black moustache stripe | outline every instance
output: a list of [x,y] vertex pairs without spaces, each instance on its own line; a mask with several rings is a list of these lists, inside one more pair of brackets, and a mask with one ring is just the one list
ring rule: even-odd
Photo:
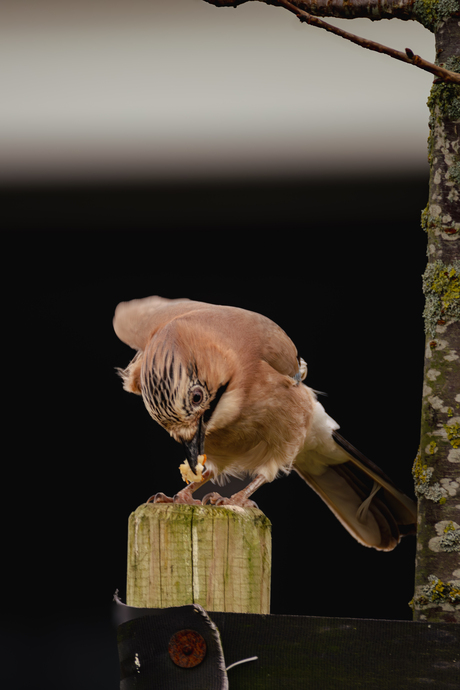
[[203,416],[204,422],[208,423],[218,404],[224,393],[226,392],[229,382],[227,382],[218,388],[216,395],[212,401],[209,407],[205,412]]

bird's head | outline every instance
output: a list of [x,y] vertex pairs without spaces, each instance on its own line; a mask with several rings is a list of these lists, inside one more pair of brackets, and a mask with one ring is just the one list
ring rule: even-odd
[[198,456],[204,454],[205,436],[211,419],[229,384],[228,370],[218,353],[210,352],[208,348],[197,349],[171,339],[153,338],[144,355],[140,375],[140,388],[145,405],[152,418],[168,431],[175,440],[183,444],[190,467],[195,470]]

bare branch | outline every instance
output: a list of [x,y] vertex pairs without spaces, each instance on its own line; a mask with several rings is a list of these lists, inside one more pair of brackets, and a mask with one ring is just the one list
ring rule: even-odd
[[372,19],[397,18],[402,19],[409,19],[413,18],[413,9],[415,0],[297,0],[294,4],[305,11],[313,15],[325,17],[351,18],[366,17]]
[[396,59],[416,66],[435,75],[441,81],[460,84],[460,74],[443,68],[427,61],[413,53],[411,49],[407,49],[404,53],[368,39],[362,38],[328,23],[323,20],[300,9],[288,0],[275,0],[277,1],[269,4],[276,4],[283,7],[297,16],[299,20],[326,30],[367,49],[385,54]]
[[[434,75],[439,80],[449,83],[460,84],[460,74],[443,68],[425,60],[416,54],[409,48],[402,52],[368,39],[363,38],[328,23],[303,9],[299,5],[304,6],[308,3],[300,1],[297,5],[289,0],[261,0],[269,5],[279,6],[284,8],[297,16],[299,20],[335,34],[364,48],[387,55],[393,58],[415,66]],[[348,3],[343,0],[337,0],[336,4],[327,2],[327,8],[335,7],[341,8],[346,6],[355,10],[357,6],[369,9],[376,4],[371,1],[367,4],[352,0]],[[249,0],[205,0],[217,6],[237,6]],[[396,0],[392,5],[397,9],[412,7],[413,1]],[[315,11],[322,11],[321,1],[315,3]],[[335,16],[357,16],[350,13],[348,15],[342,14],[335,14]],[[313,7],[313,2],[309,2]],[[359,16],[367,16],[363,14]]]
[[[294,5],[315,16],[345,18],[360,18],[381,19],[386,18],[413,19],[413,8],[415,0],[295,0]],[[209,3],[219,7],[236,7],[250,0],[205,0]],[[267,4],[277,5],[277,1],[261,0]]]

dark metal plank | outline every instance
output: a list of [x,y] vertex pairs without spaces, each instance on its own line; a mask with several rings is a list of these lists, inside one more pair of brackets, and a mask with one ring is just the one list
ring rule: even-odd
[[[430,687],[440,690],[460,690],[460,625],[455,624],[381,620],[225,613],[208,612],[208,616],[219,630],[226,667],[245,658],[257,656],[258,660],[236,666],[228,671],[228,680],[231,690],[354,690],[358,688],[369,688],[373,690],[419,690]],[[165,641],[179,629],[192,627],[190,617],[193,605],[171,609],[134,609],[120,604],[116,607],[120,621],[140,616],[132,625],[122,624],[119,629],[120,660],[132,657],[141,644],[145,646],[145,637],[150,638],[149,650],[155,635],[156,660],[150,668],[149,685],[137,684],[129,671],[125,672],[125,688],[168,687],[169,674],[179,672],[170,661]],[[201,690],[215,686],[220,654],[214,654],[203,661],[203,667],[194,673],[195,679],[202,673],[208,680]],[[193,676],[182,669],[180,687],[187,687]]]
[[432,687],[438,690],[460,690],[460,626],[451,624],[427,624],[418,622],[294,616],[258,616],[211,612],[210,616],[219,629],[227,666],[239,659],[256,655],[259,661],[235,667],[229,671],[229,682],[232,690],[310,689],[337,690],[368,688],[375,690],[405,690]]

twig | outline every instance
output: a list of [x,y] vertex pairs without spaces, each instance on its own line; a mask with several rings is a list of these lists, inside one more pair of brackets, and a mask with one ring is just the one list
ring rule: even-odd
[[[455,84],[460,84],[460,73],[451,71],[429,62],[417,55],[409,48],[402,52],[370,40],[362,38],[342,29],[328,23],[316,16],[308,13],[289,0],[260,0],[270,5],[283,7],[297,16],[299,20],[333,33],[362,47],[370,50],[382,53],[401,61],[415,66],[434,75],[437,81],[442,81]],[[205,0],[209,3],[219,7],[227,7],[231,6],[236,7],[248,1],[249,0]]]
[[362,38],[326,22],[318,17],[312,15],[301,9],[288,0],[269,0],[268,4],[277,5],[283,7],[297,16],[299,20],[326,30],[367,49],[382,53],[401,61],[418,67],[436,76],[438,80],[450,83],[460,84],[460,73],[451,71],[429,62],[419,56],[414,54],[410,48],[406,48],[405,52],[398,51],[394,49],[368,39]]

